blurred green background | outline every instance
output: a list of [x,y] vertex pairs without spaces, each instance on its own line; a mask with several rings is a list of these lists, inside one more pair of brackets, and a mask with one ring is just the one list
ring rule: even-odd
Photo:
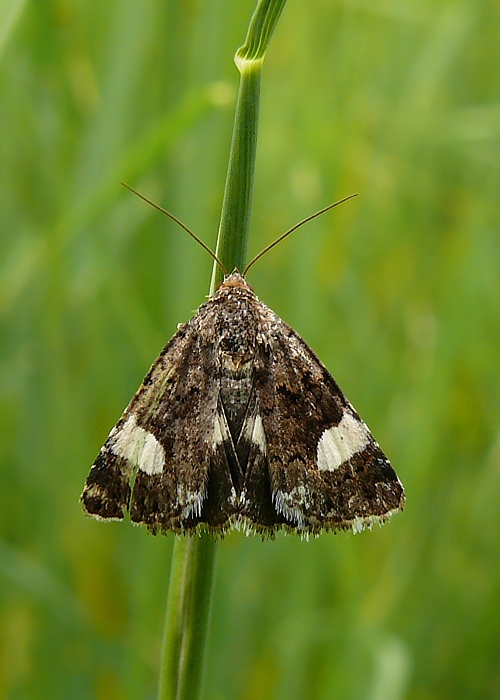
[[[206,678],[206,700],[412,700],[500,698],[500,516],[499,351],[500,5],[493,0],[289,1],[266,57],[250,255],[297,221],[334,199],[358,190],[361,196],[310,225],[267,256],[249,275],[258,295],[301,334],[323,359],[388,453],[407,490],[407,509],[384,528],[359,535],[326,535],[308,543],[282,536],[270,543],[233,533],[220,545]],[[238,79],[231,57],[243,41],[254,2],[49,0],[0,2],[1,431],[0,536],[0,697],[14,700],[59,698],[113,700],[155,697],[172,538],[155,538],[127,523],[103,524],[84,518],[77,500],[95,454],[162,346],[205,298],[212,262],[186,235],[119,186],[123,179],[178,215],[210,245],[215,244]]]

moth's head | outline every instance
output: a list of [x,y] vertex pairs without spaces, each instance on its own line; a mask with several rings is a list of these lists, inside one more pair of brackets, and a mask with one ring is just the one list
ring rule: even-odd
[[253,289],[248,283],[242,274],[235,268],[232,273],[226,276],[223,281],[219,286],[218,289],[224,288],[227,289],[232,288],[247,289],[253,293]]

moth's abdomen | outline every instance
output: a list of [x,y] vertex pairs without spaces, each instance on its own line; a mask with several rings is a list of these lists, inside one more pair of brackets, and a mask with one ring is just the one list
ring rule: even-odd
[[237,440],[246,414],[249,401],[252,392],[253,380],[251,368],[247,364],[245,367],[246,372],[237,377],[226,374],[222,375],[220,381],[220,397],[233,439]]
[[256,347],[256,338],[257,322],[253,300],[248,299],[245,292],[243,298],[239,298],[238,294],[233,289],[228,295],[222,316],[224,322],[220,325],[216,339],[215,355],[218,364],[219,386],[219,393],[221,402],[234,443],[237,444],[247,412],[254,385],[254,370]]

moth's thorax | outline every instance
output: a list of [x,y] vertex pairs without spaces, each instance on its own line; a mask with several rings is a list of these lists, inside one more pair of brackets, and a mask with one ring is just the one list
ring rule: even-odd
[[240,274],[235,271],[225,279],[211,299],[217,309],[214,335],[215,353],[219,367],[219,394],[230,432],[236,445],[244,422],[253,388],[255,359],[258,329],[260,325],[258,309],[259,302],[253,291]]
[[217,355],[230,373],[237,374],[241,372],[244,365],[252,360],[255,350],[256,338],[260,322],[258,309],[259,301],[250,287],[238,272],[233,272],[220,286],[210,301],[214,310],[214,342],[217,351]]

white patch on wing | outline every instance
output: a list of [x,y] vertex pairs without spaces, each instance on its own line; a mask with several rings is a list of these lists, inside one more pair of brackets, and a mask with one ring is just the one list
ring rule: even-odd
[[163,448],[154,435],[137,425],[137,421],[134,415],[131,415],[120,429],[110,435],[111,440],[110,447],[111,451],[116,455],[126,460],[135,467],[136,466],[149,475],[157,474],[162,472],[165,464],[165,454]]
[[241,437],[259,448],[263,455],[267,455],[267,447],[266,438],[261,417],[260,414],[256,413],[246,419],[243,428]]
[[218,445],[222,444],[224,441],[224,432],[226,432],[226,428],[222,421],[226,420],[218,412],[215,417],[213,437],[212,450],[215,451]]
[[198,491],[192,491],[185,488],[184,484],[178,482],[177,489],[177,494],[178,502],[183,505],[182,514],[182,518],[186,519],[193,516],[198,518],[201,514],[203,502],[206,496],[205,489]]
[[258,413],[255,418],[253,428],[251,440],[252,440],[252,443],[259,447],[260,450],[265,456],[267,451],[266,438],[261,417]]
[[373,528],[374,524],[378,523],[381,525],[390,517],[390,513],[389,515],[377,516],[371,515],[373,516],[357,517],[351,522],[351,526],[353,534],[357,534],[361,532],[367,528],[370,530]]
[[296,527],[303,528],[305,525],[304,512],[297,507],[298,502],[303,506],[307,506],[308,498],[308,493],[304,484],[293,488],[290,492],[277,491],[273,493],[273,501],[278,513],[282,514],[285,518],[298,526]]
[[317,464],[319,470],[323,470],[332,471],[338,468],[356,454],[360,452],[368,445],[370,438],[370,432],[365,424],[347,412],[345,412],[340,423],[336,426],[326,429],[323,433],[318,443],[317,452]]
[[162,472],[165,462],[165,454],[162,446],[156,439],[152,433],[147,433],[142,451],[140,456],[139,465],[140,469],[150,475]]

